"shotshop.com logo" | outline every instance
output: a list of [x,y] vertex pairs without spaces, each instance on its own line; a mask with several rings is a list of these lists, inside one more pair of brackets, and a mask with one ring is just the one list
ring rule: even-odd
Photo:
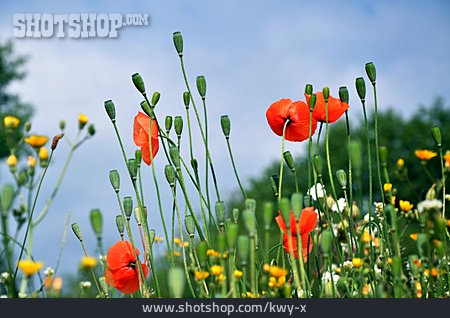
[[25,13],[16,13],[13,17],[13,36],[20,38],[28,37],[37,38],[47,38],[55,36],[59,38],[67,37],[74,38],[109,37],[113,38],[118,37],[118,30],[124,26],[149,26],[149,14],[128,14],[124,15],[117,13],[106,14],[104,13],[95,14],[91,13],[71,14]]

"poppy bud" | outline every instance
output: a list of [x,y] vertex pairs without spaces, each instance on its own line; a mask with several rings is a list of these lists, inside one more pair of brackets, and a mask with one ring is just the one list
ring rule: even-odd
[[332,248],[332,232],[329,230],[324,230],[322,234],[320,240],[320,245],[321,249],[325,256],[328,256]]
[[123,239],[124,231],[124,219],[122,215],[117,215],[116,218],[116,225],[119,233],[122,239]]
[[221,126],[223,133],[227,139],[228,137],[229,139],[230,131],[230,120],[228,116],[229,115],[222,115],[221,118]]
[[135,152],[135,157],[138,168],[141,166],[142,158],[142,151],[138,149]]
[[301,193],[295,192],[297,193],[293,193],[291,197],[291,202],[292,210],[296,219],[299,219],[301,212],[303,208],[303,196]]
[[94,136],[96,132],[96,130],[94,124],[90,123],[92,124],[89,124],[87,129],[90,136]]
[[272,175],[270,178],[270,183],[275,196],[278,196],[279,177],[276,175]]
[[245,209],[242,214],[243,221],[247,231],[250,237],[254,237],[256,233],[256,219],[255,214],[252,210],[246,209]]
[[153,244],[155,240],[156,235],[156,231],[154,229],[150,229],[149,232],[149,239],[152,245],[153,245]]
[[295,166],[293,157],[290,151],[285,151],[283,154],[284,159],[286,163],[286,164],[293,173],[295,172]]
[[305,87],[305,94],[310,95],[312,94],[313,90],[313,86],[310,84],[306,84]]
[[175,166],[176,169],[180,169],[180,156],[178,148],[175,146],[171,146],[169,152],[170,156],[172,161]]
[[172,127],[173,119],[173,117],[172,116],[166,116],[165,119],[165,125],[166,133],[168,136]]
[[221,201],[217,201],[215,205],[215,211],[218,222],[220,226],[223,226],[225,217],[225,206],[223,202]]
[[248,236],[241,235],[238,237],[237,246],[237,251],[238,257],[242,266],[246,266],[247,264],[249,253],[249,240]]
[[206,265],[207,261],[207,253],[208,245],[205,241],[201,241],[199,242],[198,242],[196,250],[197,250],[197,255],[200,263],[203,268]]
[[119,174],[117,170],[112,170],[109,172],[109,176],[110,182],[115,192],[117,193],[119,192],[120,184],[120,178]]
[[141,94],[145,94],[145,87],[143,79],[139,73],[135,73],[132,75],[132,79],[133,83],[137,89]]
[[83,240],[80,228],[78,224],[76,223],[72,223],[71,227],[73,231],[73,232],[80,242],[84,241]]
[[51,148],[52,151],[55,150],[59,142],[59,140],[63,138],[65,134],[61,133],[59,134],[58,134],[54,136],[52,141]]
[[129,221],[132,213],[133,207],[133,201],[131,197],[129,196],[127,196],[123,198],[123,208],[128,221]]
[[256,211],[256,200],[251,198],[247,198],[245,201],[245,208],[250,210],[254,212]]
[[286,283],[282,285],[281,290],[284,299],[285,298],[292,298],[292,292],[293,288],[291,284],[287,283]]
[[442,137],[440,128],[436,126],[435,126],[431,128],[431,132],[434,140],[439,148],[442,146]]
[[204,76],[198,76],[196,80],[197,88],[198,92],[202,99],[205,99],[206,93],[206,81]]
[[346,189],[347,179],[346,172],[342,169],[340,169],[336,171],[336,174],[338,181],[343,189],[345,190]]
[[98,240],[100,240],[102,236],[102,232],[103,220],[102,215],[99,209],[94,209],[90,211],[90,222],[93,230]]
[[0,195],[1,199],[2,209],[5,216],[10,209],[14,198],[15,192],[15,191],[14,187],[10,184],[5,184],[2,188],[1,197]]
[[324,87],[322,91],[322,92],[325,102],[329,102],[328,101],[330,95],[330,91],[329,87]]
[[155,91],[152,96],[151,103],[153,108],[154,107],[155,107],[159,101],[160,97],[161,96],[159,92]]
[[65,128],[66,124],[67,123],[63,120],[61,120],[59,123],[59,127],[62,132]]
[[322,177],[323,166],[321,157],[319,154],[315,154],[313,157],[313,166],[316,173],[319,179]]
[[186,91],[186,92],[183,93],[183,101],[186,108],[189,108],[190,100],[190,93]]
[[[134,210],[134,216],[138,225],[140,226],[142,223],[141,212],[141,208],[139,207],[135,207]],[[144,208],[144,217],[146,217],[145,212],[146,212],[145,209],[147,208]]]
[[312,94],[310,97],[310,102],[309,104],[310,112],[312,112],[315,106],[317,97],[316,98],[316,94]]
[[227,243],[229,250],[234,250],[237,240],[239,232],[239,227],[237,223],[230,223],[227,228],[226,235]]
[[234,223],[237,223],[238,221],[240,212],[238,208],[235,208],[232,210],[232,214]]
[[368,77],[373,85],[375,84],[376,78],[376,70],[375,65],[371,62],[365,64],[365,69]]
[[176,298],[180,298],[183,297],[184,290],[185,286],[185,275],[184,270],[180,267],[173,267],[169,269],[168,276],[168,283],[169,287],[172,297]]
[[387,164],[387,160],[388,154],[387,147],[385,146],[380,146],[379,149],[379,154],[381,163],[384,168]]
[[365,82],[363,77],[359,77],[357,78],[355,83],[358,95],[361,100],[362,101],[364,102],[365,101],[366,89]]
[[186,215],[185,218],[185,226],[187,233],[191,236],[189,237],[193,237],[195,233],[195,223],[193,217],[190,215]]
[[147,115],[152,118],[153,116],[153,112],[150,106],[146,100],[143,100],[140,104],[141,108],[144,112]]
[[108,100],[104,102],[104,106],[107,114],[110,119],[114,122],[115,120],[116,115],[115,106],[112,100]]
[[274,218],[273,213],[273,203],[271,202],[265,202],[263,205],[263,216],[264,226],[265,230],[270,230]]
[[180,32],[174,32],[173,35],[173,41],[177,52],[180,57],[183,55],[183,38]]
[[105,295],[108,295],[109,287],[108,282],[107,284],[106,280],[104,276],[101,276],[99,279],[100,286],[102,290]]
[[346,86],[342,86],[340,87],[339,88],[339,95],[341,102],[348,104],[349,100],[349,94],[348,90]]
[[128,159],[127,165],[129,173],[134,182],[135,181],[137,177],[137,166],[136,159],[132,158],[130,159]]
[[191,166],[196,173],[198,172],[198,161],[194,158],[193,158],[190,160]]
[[30,121],[27,121],[24,126],[25,132],[26,132],[28,133],[31,129],[32,125]]
[[183,127],[183,118],[180,116],[176,116],[175,119],[174,123],[175,131],[177,135],[178,138],[180,138],[182,133]]
[[281,199],[279,202],[278,207],[281,213],[282,218],[285,223],[287,228],[289,228],[290,224],[290,202],[288,198],[281,198]]
[[172,165],[169,164],[165,166],[164,170],[166,179],[170,186],[173,187],[175,183],[176,178],[176,174],[175,170]]
[[218,251],[222,254],[225,252],[226,248],[226,238],[225,233],[221,232],[219,233],[218,233],[216,238],[217,242],[217,247]]

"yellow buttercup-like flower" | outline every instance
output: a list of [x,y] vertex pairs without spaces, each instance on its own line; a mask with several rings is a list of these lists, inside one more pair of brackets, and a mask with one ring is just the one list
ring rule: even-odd
[[81,267],[87,269],[91,269],[95,268],[98,262],[96,258],[92,257],[86,256],[81,259]]
[[36,159],[34,157],[30,156],[28,156],[28,165],[30,168],[34,168],[36,165]]
[[7,128],[14,128],[14,129],[18,127],[20,123],[20,121],[17,117],[11,116],[5,116],[4,119],[4,126]]
[[413,207],[413,203],[412,205],[409,201],[405,201],[401,200],[400,199],[399,204],[401,210],[406,212],[410,211]]
[[8,157],[6,162],[9,167],[14,167],[16,166],[18,161],[16,156],[15,155],[11,155]]
[[370,231],[364,231],[361,237],[362,242],[367,243],[369,243],[371,241],[372,237],[369,232]]
[[415,154],[419,159],[423,161],[427,161],[437,156],[437,153],[429,150],[417,150],[416,149]]
[[199,280],[204,280],[208,278],[210,274],[208,273],[210,272],[204,271],[195,271],[194,275],[196,280],[201,281]]
[[285,269],[277,266],[270,266],[269,271],[270,275],[275,277],[278,278],[284,276],[286,276],[288,274],[288,270]]
[[158,242],[162,242],[165,240],[163,238],[159,236],[155,236],[154,241],[155,242],[160,243]]
[[444,157],[445,165],[446,168],[450,168],[450,150],[447,150],[443,157]]
[[405,162],[403,158],[399,158],[397,161],[397,167],[400,169],[404,167]]
[[220,276],[223,272],[223,267],[218,265],[215,265],[211,266],[210,270],[211,274],[213,274],[215,276]]
[[173,254],[175,257],[180,257],[181,255],[182,254],[178,251],[174,251]]
[[47,148],[43,147],[42,146],[39,150],[39,158],[42,162],[43,161],[47,160],[49,155],[48,152]]
[[352,263],[355,268],[359,268],[364,264],[364,260],[360,258],[353,258],[352,261]]
[[390,183],[385,183],[383,187],[384,191],[384,192],[388,192],[392,190],[392,184]]
[[44,136],[36,135],[31,135],[31,136],[24,138],[25,142],[31,146],[36,149],[39,149],[45,145],[48,141],[48,137]]
[[86,125],[88,121],[88,117],[84,114],[79,114],[78,120],[80,127],[84,127],[84,125]]
[[243,272],[239,270],[236,269],[234,272],[234,277],[238,279],[242,278],[243,274]]
[[19,263],[19,267],[23,272],[26,276],[31,276],[37,273],[42,268],[44,264],[41,262],[35,262],[31,260],[21,260]]
[[413,233],[408,236],[412,239],[412,240],[417,241],[418,237],[418,233]]

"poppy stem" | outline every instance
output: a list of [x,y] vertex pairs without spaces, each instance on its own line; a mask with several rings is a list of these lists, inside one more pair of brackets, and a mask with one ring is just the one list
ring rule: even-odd
[[378,112],[377,99],[376,82],[374,81],[372,82],[374,97],[374,107],[375,111],[374,114],[375,136],[376,157],[377,169],[378,178],[381,196],[381,200],[383,204],[383,206],[385,205],[384,194],[381,176],[380,159],[379,148],[378,127]]
[[[237,170],[232,152],[229,136],[226,136],[226,139],[228,150],[230,157],[234,173],[240,189],[244,199],[247,199],[247,196],[245,191],[241,183]],[[297,190],[298,192],[298,188],[297,187]],[[296,186],[298,187],[298,185]]]
[[440,145],[437,147],[439,148],[439,152],[441,165],[442,185],[442,204],[443,202],[442,209],[442,217],[445,221],[445,217],[446,197],[446,178],[445,173],[444,162],[442,146]]
[[[312,173],[311,151],[312,147],[312,133],[313,113],[313,108],[312,110],[310,106],[309,127],[309,132],[308,151],[308,189],[311,189]],[[308,206],[311,206],[312,202],[311,199],[311,194],[309,194],[308,197]],[[320,139],[320,134],[319,137]]]
[[281,154],[280,167],[279,176],[278,195],[278,201],[280,201],[282,196],[282,187],[283,177],[284,157],[285,137],[286,129],[290,121],[288,118],[284,124],[282,137],[281,148]]
[[[101,290],[99,285],[95,274],[92,267],[91,266],[90,270],[93,279],[97,289],[100,297],[103,298],[103,292]],[[87,252],[83,241],[81,239],[80,241],[81,245],[84,253],[86,257],[89,257]]]
[[[290,224],[286,224],[287,231],[288,237],[288,242],[290,261],[293,273],[295,289],[296,291],[297,297],[301,297],[301,291],[306,291],[305,285],[301,284],[300,281],[297,265],[297,263],[294,256],[293,248],[294,248],[292,240],[292,232],[290,228]],[[303,257],[301,248],[297,250],[298,254],[299,259]],[[301,277],[304,279],[304,276]],[[298,233],[298,228],[297,231]]]

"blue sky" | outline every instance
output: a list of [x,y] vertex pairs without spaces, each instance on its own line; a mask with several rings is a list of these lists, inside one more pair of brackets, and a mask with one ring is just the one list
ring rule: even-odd
[[[73,1],[69,3],[58,1],[2,1],[0,13],[0,40],[12,37],[12,17],[14,13],[149,13],[151,26],[121,28],[118,39],[14,39],[17,51],[30,57],[27,67],[28,75],[25,81],[12,85],[11,90],[20,93],[22,98],[35,106],[34,132],[51,135],[56,133],[60,118],[68,121],[68,135],[75,133],[78,113],[86,113],[97,128],[98,134],[77,152],[58,196],[46,219],[35,234],[34,255],[54,267],[67,213],[73,211],[72,220],[79,222],[86,237],[90,253],[94,253],[94,239],[89,228],[88,212],[98,206],[105,215],[105,245],[111,245],[117,238],[113,217],[119,213],[108,179],[108,171],[117,167],[125,177],[125,171],[110,123],[103,110],[103,100],[113,99],[117,107],[119,128],[124,136],[126,151],[131,155],[135,149],[132,140],[132,120],[139,108],[140,98],[129,78],[135,71],[142,74],[149,90],[161,91],[161,99],[157,109],[159,116],[183,114],[182,94],[184,87],[176,53],[172,41],[172,33],[179,30],[184,34],[186,67],[193,85],[196,75],[205,75],[208,85],[208,109],[211,126],[211,152],[216,165],[222,193],[226,197],[236,188],[219,123],[220,114],[228,114],[232,121],[232,141],[239,170],[244,179],[257,175],[269,162],[278,159],[280,139],[270,131],[265,119],[266,107],[280,98],[302,99],[304,85],[311,82],[318,91],[326,84],[335,95],[339,86],[346,85],[350,88],[351,119],[355,121],[361,120],[361,111],[354,88],[354,78],[364,75],[364,64],[371,60],[377,65],[380,109],[394,106],[407,116],[420,104],[430,104],[437,95],[450,99],[448,76],[450,72],[450,21],[448,17],[449,1],[361,1],[113,1]],[[146,192],[150,203],[150,225],[162,235],[150,169],[144,171]],[[82,250],[70,232],[62,263],[63,272],[74,271]],[[65,144],[58,152],[43,189],[43,198],[50,194],[68,151]],[[165,163],[162,155],[155,161],[164,194],[164,208],[168,216],[171,205],[162,170]],[[302,145],[288,143],[287,147],[294,153],[301,153]],[[131,187],[124,181],[122,195],[131,194]],[[203,156],[202,150],[196,150],[199,161]],[[196,131],[197,144],[200,136]]]

